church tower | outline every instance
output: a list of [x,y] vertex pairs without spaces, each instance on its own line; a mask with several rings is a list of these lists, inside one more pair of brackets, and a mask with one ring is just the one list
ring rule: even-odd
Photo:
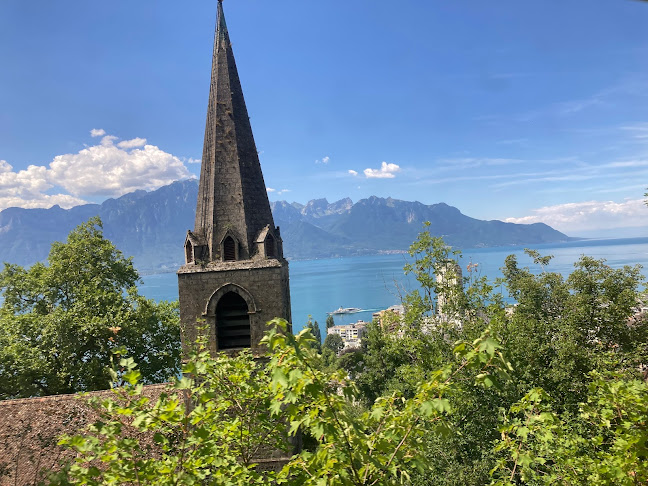
[[273,218],[223,12],[222,0],[218,0],[210,89],[194,231],[187,232],[184,248],[185,264],[178,270],[180,313],[184,350],[195,341],[201,331],[207,334],[210,350],[234,352],[249,347],[255,353],[266,328],[266,322],[275,317],[291,320],[288,263],[283,256],[282,240]]

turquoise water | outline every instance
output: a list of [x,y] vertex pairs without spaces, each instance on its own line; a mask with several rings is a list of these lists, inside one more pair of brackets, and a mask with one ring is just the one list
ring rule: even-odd
[[[354,314],[335,316],[336,325],[354,322],[360,319],[370,320],[372,312],[400,303],[400,295],[416,287],[414,279],[404,275],[402,269],[407,260],[407,254],[390,254],[355,257],[290,262],[290,278],[293,322],[295,331],[300,331],[310,314],[324,327],[327,313],[340,307],[358,307],[367,311]],[[626,265],[642,264],[644,275],[648,275],[648,238],[632,238],[608,240],[590,240],[550,245],[537,245],[532,247],[544,255],[555,255],[547,270],[568,274],[573,268],[573,263],[582,255],[606,259],[608,264],[616,268]],[[532,265],[532,261],[523,253],[523,247],[498,247],[464,250],[461,262],[463,269],[469,262],[478,263],[477,271],[491,279],[501,276],[500,268],[508,254],[516,254],[521,265]],[[146,275],[140,288],[143,295],[158,300],[176,300],[178,295],[177,278],[174,273]]]

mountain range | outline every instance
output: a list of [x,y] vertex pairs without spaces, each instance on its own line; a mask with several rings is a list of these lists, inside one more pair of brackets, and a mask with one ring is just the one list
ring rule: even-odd
[[[328,258],[401,251],[406,250],[422,229],[424,221],[429,221],[431,234],[443,237],[448,244],[461,248],[489,246],[528,245],[566,241],[571,238],[542,223],[526,225],[474,219],[463,214],[456,208],[443,203],[431,205],[373,196],[354,203],[348,198],[331,203],[324,199],[311,200],[305,205],[280,201],[271,203],[276,225],[280,226],[285,255],[292,259]],[[101,216],[104,226],[104,233],[124,254],[133,256],[139,271],[169,271],[177,269],[183,262],[183,245],[186,231],[193,228],[198,186],[196,180],[177,181],[152,192],[138,191],[98,204],[88,204],[65,210],[57,206],[47,209],[8,208],[0,212],[0,260],[25,265],[46,259],[52,241],[64,241],[68,233],[77,225],[95,215]]]

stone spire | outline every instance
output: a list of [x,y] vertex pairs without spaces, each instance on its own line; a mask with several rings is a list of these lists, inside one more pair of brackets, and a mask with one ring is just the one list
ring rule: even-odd
[[265,228],[275,229],[269,202],[235,61],[223,12],[222,0],[219,0],[213,54],[210,90],[194,232],[189,236],[204,249],[202,260],[213,261],[221,260],[221,247],[224,238],[229,235],[238,240],[237,259],[251,259],[256,250],[255,242]]
[[189,231],[184,243],[185,263],[178,271],[178,286],[183,349],[187,353],[200,335],[207,340],[211,352],[236,353],[245,348],[251,348],[254,356],[261,356],[264,351],[260,343],[269,321],[277,316],[290,321],[291,315],[288,262],[283,258],[283,246],[279,228],[275,228],[234,58],[221,2],[219,1],[204,146],[194,232]]

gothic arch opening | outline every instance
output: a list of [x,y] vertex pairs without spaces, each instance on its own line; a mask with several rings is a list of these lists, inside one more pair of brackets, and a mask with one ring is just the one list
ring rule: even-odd
[[251,346],[251,334],[249,310],[247,303],[240,295],[231,291],[221,297],[216,306],[216,324],[217,346],[219,350],[249,347]]
[[193,247],[191,243],[192,242],[187,241],[185,248],[186,259],[186,263],[192,263],[193,261]]
[[269,258],[276,258],[277,254],[276,247],[276,241],[274,237],[270,234],[268,234],[265,243],[266,257]]
[[223,242],[223,261],[236,261],[236,241],[231,236],[227,236]]

